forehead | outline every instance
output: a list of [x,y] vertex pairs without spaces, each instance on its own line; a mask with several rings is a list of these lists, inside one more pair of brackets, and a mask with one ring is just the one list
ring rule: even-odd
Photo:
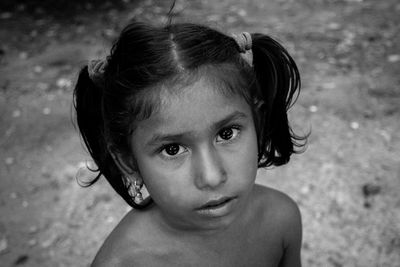
[[174,90],[162,90],[160,94],[160,105],[155,112],[149,118],[138,123],[135,133],[148,135],[154,132],[172,132],[174,133],[192,131],[190,132],[200,132],[210,127],[215,123],[225,118],[235,112],[240,112],[245,114],[251,119],[251,110],[244,97],[236,93],[226,91],[219,88],[211,82],[204,79],[200,79],[192,84],[185,87]]
[[[186,94],[190,88],[198,88],[195,90],[203,90],[200,88],[210,87],[225,95],[226,98],[234,98],[234,94],[242,96],[248,103],[252,103],[254,82],[254,78],[251,73],[245,71],[247,69],[242,69],[231,63],[212,65],[205,65],[195,70],[188,71],[177,75],[163,81],[141,91],[127,102],[130,107],[129,113],[131,114],[132,122],[132,132],[135,130],[138,122],[145,120],[159,112],[161,107],[171,106],[171,101],[176,100],[181,100],[185,96],[195,98],[192,93]],[[178,99],[174,98],[178,95]]]

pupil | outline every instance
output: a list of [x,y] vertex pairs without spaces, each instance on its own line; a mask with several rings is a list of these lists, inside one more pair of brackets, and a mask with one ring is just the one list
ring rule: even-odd
[[232,129],[226,129],[222,131],[221,135],[220,135],[222,139],[227,140],[231,138],[233,134],[233,133]]
[[179,146],[177,145],[171,145],[167,147],[166,150],[167,154],[171,155],[175,155],[177,154],[179,150]]

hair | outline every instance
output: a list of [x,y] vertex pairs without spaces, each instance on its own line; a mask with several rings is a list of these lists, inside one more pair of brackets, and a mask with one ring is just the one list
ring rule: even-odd
[[78,127],[87,149],[97,166],[98,175],[85,185],[92,185],[103,175],[115,190],[131,206],[138,209],[147,207],[151,201],[143,205],[136,204],[128,192],[129,187],[124,180],[123,175],[112,157],[112,153],[130,155],[130,138],[138,121],[148,118],[155,112],[160,100],[160,87],[171,88],[175,85],[189,84],[202,77],[218,83],[225,93],[241,94],[252,108],[258,141],[258,167],[278,166],[288,162],[292,153],[300,152],[305,143],[306,137],[296,136],[288,123],[287,111],[296,100],[300,89],[300,77],[298,69],[294,61],[287,51],[276,41],[267,35],[256,33],[251,34],[252,41],[253,67],[241,57],[240,48],[234,38],[206,26],[186,23],[158,27],[133,21],[126,26],[113,46],[107,59],[102,86],[98,86],[90,79],[87,65],[80,71],[74,92],[74,105],[76,112]]

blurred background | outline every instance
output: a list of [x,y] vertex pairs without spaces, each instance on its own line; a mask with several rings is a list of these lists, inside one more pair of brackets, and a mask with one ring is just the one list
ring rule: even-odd
[[[280,40],[293,56],[298,64],[302,75],[302,92],[290,115],[295,131],[305,133],[312,130],[306,153],[294,156],[288,165],[270,170],[260,170],[257,182],[284,191],[297,201],[302,212],[304,237],[302,253],[304,266],[400,266],[400,33],[400,2],[396,0],[377,1],[373,0],[212,0],[188,1],[180,0],[173,11],[174,21],[203,23],[226,32],[260,32],[268,34]],[[83,148],[77,132],[72,123],[72,92],[78,71],[88,60],[106,55],[113,41],[126,22],[132,18],[158,24],[166,23],[166,16],[172,1],[144,0],[103,1],[97,0],[63,1],[37,0],[2,0],[0,6],[0,266],[88,266],[105,238],[129,208],[103,179],[90,188],[80,188],[75,178],[79,170],[79,176],[91,175],[83,168],[90,158]]]

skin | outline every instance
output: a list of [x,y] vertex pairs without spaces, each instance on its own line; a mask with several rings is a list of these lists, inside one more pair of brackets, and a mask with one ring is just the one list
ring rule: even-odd
[[[119,160],[120,168],[134,179],[143,180],[155,203],[153,207],[145,211],[130,211],[107,238],[91,266],[295,266],[300,266],[301,228],[300,214],[297,206],[289,197],[275,190],[254,184],[257,171],[257,138],[250,107],[242,97],[234,94],[227,95],[220,92],[205,80],[200,80],[176,93],[164,90],[160,110],[148,119],[140,122],[132,136],[132,157]],[[226,197],[229,203],[220,211],[202,209],[209,201]]]

